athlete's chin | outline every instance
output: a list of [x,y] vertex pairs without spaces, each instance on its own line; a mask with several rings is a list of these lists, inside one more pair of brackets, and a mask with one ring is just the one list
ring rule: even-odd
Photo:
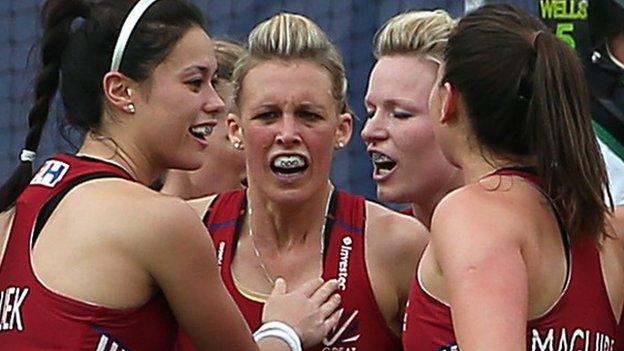
[[294,205],[304,203],[308,201],[311,198],[318,192],[319,188],[314,187],[307,185],[306,186],[294,187],[278,187],[274,188],[270,195],[271,195],[272,201],[278,203],[286,205]]
[[434,188],[435,184],[431,184],[430,180],[414,177],[396,177],[386,182],[380,183],[377,184],[377,197],[382,201],[392,203],[407,203],[422,202],[424,197],[430,197],[432,193],[432,188]]
[[181,170],[186,171],[194,171],[200,169],[203,164],[202,152],[196,152],[194,153],[188,153],[182,158],[178,158],[174,159],[169,162],[170,165],[166,168]]
[[392,203],[404,203],[411,202],[410,196],[407,196],[409,189],[402,184],[395,182],[390,182],[386,183],[377,185],[377,197],[382,201]]

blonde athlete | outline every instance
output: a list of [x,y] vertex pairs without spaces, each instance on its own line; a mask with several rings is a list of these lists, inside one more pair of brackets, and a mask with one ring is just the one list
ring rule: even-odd
[[398,203],[411,203],[411,208],[406,213],[414,216],[429,227],[434,208],[443,196],[460,185],[462,180],[459,171],[446,160],[435,140],[431,121],[429,117],[428,99],[448,37],[454,26],[454,20],[443,10],[430,11],[414,11],[398,15],[388,20],[375,37],[374,54],[377,60],[371,72],[365,102],[369,117],[361,133],[374,164],[373,178],[377,184],[377,196],[384,201]]
[[260,324],[262,308],[278,277],[283,277],[295,287],[314,277],[337,278],[342,299],[342,317],[337,327],[318,345],[307,350],[356,349],[360,351],[400,349],[400,328],[407,294],[416,263],[426,242],[426,229],[416,221],[333,187],[328,181],[333,153],[348,142],[352,131],[352,118],[347,106],[345,70],[337,50],[318,26],[304,16],[281,13],[258,25],[249,35],[249,53],[238,63],[234,73],[237,112],[229,117],[230,137],[235,144],[245,148],[249,188],[194,202],[214,240],[224,282],[252,329]]

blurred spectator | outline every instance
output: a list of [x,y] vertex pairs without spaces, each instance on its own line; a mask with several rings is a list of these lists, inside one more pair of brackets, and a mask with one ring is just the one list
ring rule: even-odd
[[598,137],[609,175],[610,188],[615,206],[624,205],[624,0],[597,0],[590,3],[589,19],[591,43],[593,51],[590,57],[583,57],[586,61],[586,73],[592,100],[592,115],[596,132]]

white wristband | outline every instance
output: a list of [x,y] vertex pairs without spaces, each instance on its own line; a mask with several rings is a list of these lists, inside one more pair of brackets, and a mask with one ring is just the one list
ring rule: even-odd
[[257,342],[265,338],[269,337],[273,337],[278,338],[286,343],[292,351],[302,351],[302,346],[300,338],[292,327],[285,323],[277,321],[271,321],[263,324],[253,335],[255,341]]

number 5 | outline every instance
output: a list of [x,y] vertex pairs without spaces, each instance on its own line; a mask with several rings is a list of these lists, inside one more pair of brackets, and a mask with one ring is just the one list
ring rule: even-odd
[[558,24],[557,25],[556,32],[556,36],[558,37],[573,48],[577,47],[576,46],[575,40],[572,34],[574,31],[574,24],[572,23],[560,23]]

